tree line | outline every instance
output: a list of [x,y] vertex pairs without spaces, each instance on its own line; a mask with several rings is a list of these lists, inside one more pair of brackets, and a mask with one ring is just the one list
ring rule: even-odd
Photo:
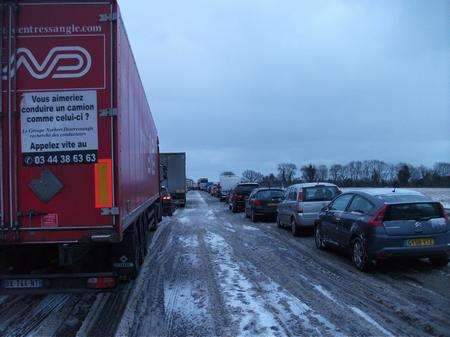
[[416,166],[406,163],[393,164],[378,160],[367,160],[365,161],[352,161],[345,165],[339,164],[334,164],[330,166],[324,165],[316,165],[312,163],[299,167],[293,163],[282,163],[278,165],[277,172],[266,175],[254,170],[247,170],[243,172],[242,177],[244,182],[257,182],[264,186],[289,186],[293,184],[304,182],[331,182],[343,187],[390,187],[394,186],[399,187],[450,187],[450,163],[444,162],[435,163],[432,167],[427,167],[423,165]]

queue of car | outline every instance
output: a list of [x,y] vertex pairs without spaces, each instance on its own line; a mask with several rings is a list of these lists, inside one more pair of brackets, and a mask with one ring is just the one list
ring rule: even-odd
[[[228,207],[233,213],[242,212],[254,222],[267,218],[276,219],[278,228],[289,228],[294,236],[314,235],[315,244],[318,249],[325,250],[332,247],[349,254],[356,268],[362,271],[368,271],[378,263],[391,258],[428,258],[432,265],[439,267],[447,266],[450,255],[450,222],[447,213],[442,204],[419,192],[407,189],[390,189],[386,188],[349,191],[344,192],[334,184],[319,182],[293,185],[287,188],[262,187],[255,183],[238,183],[228,196]],[[222,196],[218,192],[217,197]]]

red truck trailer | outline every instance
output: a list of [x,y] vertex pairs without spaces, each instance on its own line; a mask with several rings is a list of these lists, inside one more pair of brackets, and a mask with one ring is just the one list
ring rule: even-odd
[[156,129],[116,1],[96,0],[44,1],[1,1],[0,23],[3,34],[0,44],[2,71],[0,98],[2,102],[0,137],[0,269],[0,292],[19,291],[65,291],[75,289],[96,289],[115,288],[118,280],[135,277],[147,251],[149,230],[154,229],[161,218],[159,168],[159,143]]

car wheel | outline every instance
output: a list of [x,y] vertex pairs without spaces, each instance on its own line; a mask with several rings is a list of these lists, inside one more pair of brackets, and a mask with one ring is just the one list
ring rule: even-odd
[[291,221],[291,226],[292,234],[297,237],[302,235],[302,231],[300,227],[297,224],[294,218],[292,218]]
[[324,240],[320,225],[318,225],[315,227],[314,234],[316,247],[321,250],[325,250],[327,247],[325,240]]
[[433,266],[438,267],[443,267],[447,266],[448,262],[449,262],[447,257],[437,257],[433,258],[430,258],[430,261]]
[[283,226],[278,215],[277,216],[276,221],[278,229],[279,228],[283,228]]
[[365,242],[361,237],[358,237],[353,240],[352,245],[352,259],[354,264],[358,270],[365,272],[369,271],[373,265],[372,261],[370,261],[367,252],[367,250]]
[[254,224],[255,223],[258,221],[258,218],[255,213],[254,210],[252,210],[251,215],[251,220]]

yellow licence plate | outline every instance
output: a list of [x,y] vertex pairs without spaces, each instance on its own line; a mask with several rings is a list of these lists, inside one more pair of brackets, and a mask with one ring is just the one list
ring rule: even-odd
[[434,239],[430,238],[422,238],[418,239],[411,239],[407,241],[408,246],[414,247],[419,246],[430,246],[434,245]]

